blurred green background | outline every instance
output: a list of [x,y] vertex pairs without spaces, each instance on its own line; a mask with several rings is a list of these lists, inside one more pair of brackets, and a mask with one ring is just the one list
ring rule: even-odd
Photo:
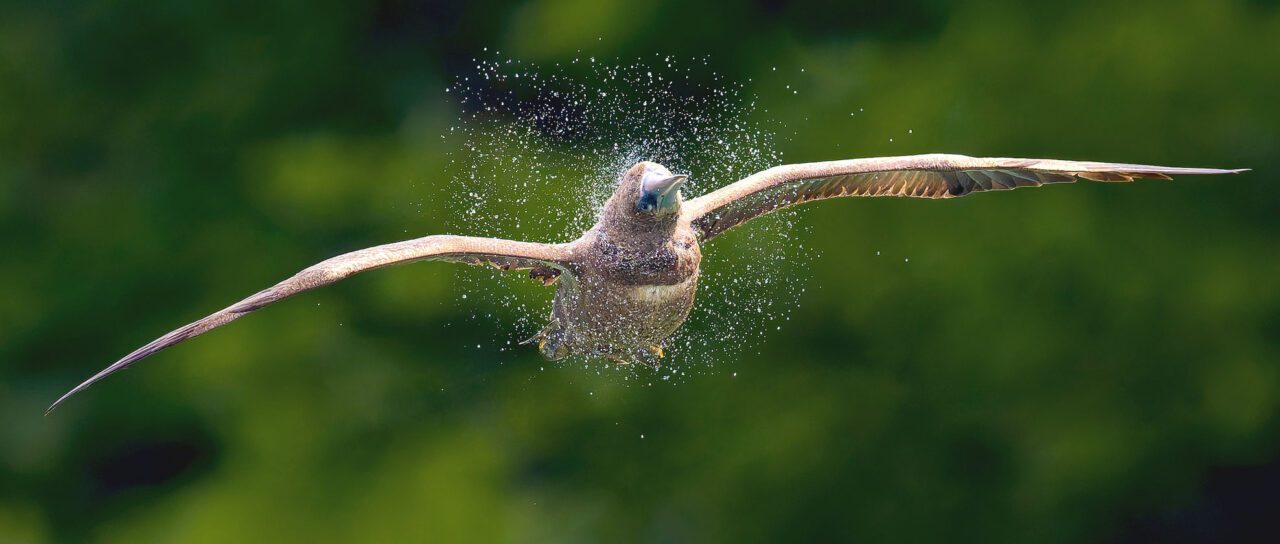
[[[0,2],[0,525],[0,542],[779,541],[1232,541],[1275,530],[1280,510],[1280,108],[1280,8],[1275,1],[1086,1],[1061,4],[921,1],[814,4],[591,0],[538,0],[521,3],[150,1]],[[680,382],[645,386],[577,366],[547,366],[532,352],[474,348],[495,336],[483,311],[511,324],[512,308],[459,303],[452,290],[486,280],[488,272],[430,263],[376,272],[287,302],[156,357],[90,390],[47,418],[41,410],[66,389],[151,338],[341,251],[447,229],[438,203],[454,197],[440,172],[448,149],[439,136],[458,115],[442,89],[486,47],[529,62],[555,63],[581,55],[628,59],[661,53],[711,58],[707,70],[741,82],[793,135],[778,143],[789,162],[932,152],[1254,168],[1248,175],[1123,185],[1080,184],[938,202],[902,199],[851,200],[814,206],[800,214],[816,257],[792,320],[758,346]],[[750,233],[733,233],[709,246],[707,267],[750,242]],[[803,85],[805,96],[791,99],[786,84]]]

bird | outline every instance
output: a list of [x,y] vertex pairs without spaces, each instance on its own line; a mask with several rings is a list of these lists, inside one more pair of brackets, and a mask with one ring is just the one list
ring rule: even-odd
[[553,362],[572,355],[595,356],[621,364],[657,365],[664,355],[663,342],[681,327],[694,305],[704,244],[727,231],[775,211],[810,202],[843,197],[905,197],[949,200],[977,193],[1087,180],[1101,182],[1128,182],[1137,179],[1170,179],[1175,175],[1238,174],[1248,169],[1193,168],[1048,159],[978,158],[947,153],[789,164],[771,167],[687,201],[681,193],[689,178],[652,161],[640,161],[621,173],[615,190],[600,210],[597,223],[572,242],[544,243],[452,235],[433,235],[351,251],[323,261],[223,309],[170,332],[133,351],[65,393],[46,409],[46,414],[89,386],[158,352],[222,326],[276,302],[378,268],[421,261],[444,261],[523,271],[555,290],[549,322],[525,343],[536,343],[541,356]]

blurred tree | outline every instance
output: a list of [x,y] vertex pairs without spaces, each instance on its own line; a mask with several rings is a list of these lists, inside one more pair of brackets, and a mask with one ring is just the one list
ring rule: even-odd
[[[1274,526],[1280,374],[1280,191],[1276,190],[1280,17],[1274,1],[1016,3],[913,1],[899,4],[561,1],[522,3],[92,1],[0,4],[0,229],[0,488],[0,541],[70,541],[720,540],[1025,541],[1237,539]],[[799,309],[756,348],[671,384],[584,365],[547,366],[528,351],[500,351],[490,329],[517,321],[519,309],[456,296],[485,270],[409,267],[357,278],[220,331],[101,386],[48,419],[39,413],[60,391],[156,334],[324,257],[355,247],[445,230],[451,187],[439,173],[451,150],[439,137],[458,114],[441,89],[482,55],[551,64],[591,55],[610,63],[669,54],[708,60],[703,78],[742,81],[760,103],[759,115],[787,127],[779,144],[792,161],[941,151],[1255,168],[1240,178],[1115,186],[1083,185],[935,203],[887,199],[836,203],[799,212],[814,258]],[[708,249],[710,270],[750,246],[747,231],[728,234]],[[532,210],[565,199],[551,187],[528,202]]]

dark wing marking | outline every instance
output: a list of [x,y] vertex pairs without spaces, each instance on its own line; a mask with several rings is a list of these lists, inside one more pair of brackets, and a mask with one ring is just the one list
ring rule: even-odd
[[48,408],[46,414],[72,396],[106,377],[164,349],[217,328],[261,308],[296,294],[333,283],[358,273],[387,266],[425,260],[440,260],[490,266],[501,269],[530,269],[530,275],[549,283],[567,270],[576,247],[572,244],[542,244],[493,239],[443,235],[436,235],[363,249],[337,256],[305,269],[285,280],[204,318],[177,329],[139,348],[88,379],[61,397]]
[[1232,174],[1245,171],[1043,159],[996,158],[975,158],[957,155],[932,155],[860,159],[779,166],[759,173],[684,203],[684,213],[704,241],[733,227],[778,209],[814,200],[847,196],[899,196],[923,198],[952,198],[985,191],[1005,190],[1056,183],[1072,183],[1078,178],[1106,182],[1126,182],[1142,178],[1170,180],[1172,175]]

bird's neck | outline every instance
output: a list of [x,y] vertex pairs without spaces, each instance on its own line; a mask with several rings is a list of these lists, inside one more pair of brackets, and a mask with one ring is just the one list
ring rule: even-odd
[[600,232],[612,244],[624,249],[641,252],[665,245],[674,235],[677,224],[676,216],[660,217],[640,214],[611,202],[603,211],[600,222]]
[[646,253],[666,245],[671,241],[674,235],[676,225],[674,220],[649,223],[626,221],[603,222],[601,226],[601,235],[609,244],[629,252]]

